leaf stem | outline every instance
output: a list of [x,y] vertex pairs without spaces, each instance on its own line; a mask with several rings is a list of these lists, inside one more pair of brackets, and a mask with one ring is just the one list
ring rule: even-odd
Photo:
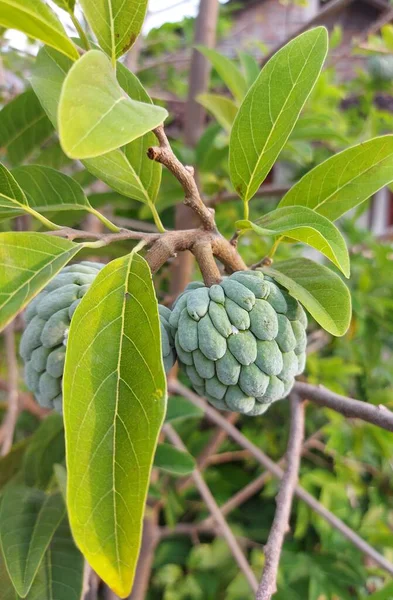
[[46,227],[51,230],[58,230],[62,229],[62,226],[56,224],[51,221],[29,206],[27,206],[23,205],[23,210],[38,220]]
[[250,202],[246,201],[244,203],[244,218],[245,220],[249,220],[249,203]]
[[157,210],[155,206],[152,202],[149,202],[149,207],[152,213],[153,218],[156,226],[159,232],[161,233],[165,233],[165,227],[164,227]]
[[78,20],[75,15],[72,11],[68,11],[73,24],[75,27],[80,37],[83,46],[85,50],[89,50],[91,47],[88,39],[86,34]]
[[91,206],[89,209],[88,209],[90,213],[94,215],[111,231],[117,233],[121,231],[121,228],[120,228],[114,224],[108,219],[100,212]]
[[275,241],[272,247],[268,253],[267,255],[269,258],[273,258],[280,243],[284,237],[285,236],[279,236]]

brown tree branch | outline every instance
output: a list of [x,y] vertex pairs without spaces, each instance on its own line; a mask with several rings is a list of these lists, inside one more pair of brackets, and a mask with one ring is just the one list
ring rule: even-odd
[[160,536],[158,524],[158,509],[153,508],[150,515],[145,517],[144,523],[141,550],[139,556],[132,592],[128,600],[144,600],[148,591],[150,578],[154,560],[154,556],[156,548],[159,542]]
[[8,384],[8,398],[7,411],[1,427],[1,439],[2,443],[1,452],[1,456],[6,455],[12,447],[17,419],[19,411],[18,378],[18,367],[15,341],[14,324],[12,323],[4,331]]
[[389,431],[393,431],[393,413],[381,404],[377,406],[337,394],[321,386],[316,386],[301,382],[296,382],[294,390],[304,398],[312,401],[320,405],[334,410],[350,418],[357,418],[376,425]]
[[[220,529],[223,536],[225,538],[234,558],[245,576],[251,588],[254,592],[257,590],[258,584],[256,578],[241,549],[219,508],[210,490],[206,484],[199,470],[197,468],[192,472],[192,477],[198,489],[200,494]],[[164,426],[164,431],[174,446],[181,450],[187,450],[181,439],[173,428],[168,424]]]
[[265,563],[262,577],[255,600],[269,600],[276,591],[277,574],[284,538],[289,529],[289,522],[294,493],[298,478],[302,444],[304,436],[304,404],[297,395],[293,394],[291,398],[291,420],[290,433],[286,457],[287,469],[282,479],[280,489],[276,500],[277,506],[276,512],[265,549]]
[[[282,469],[264,453],[251,442],[237,429],[222,416],[217,410],[210,406],[202,399],[178,381],[171,380],[168,385],[170,392],[174,394],[179,394],[190,400],[192,403],[202,409],[210,420],[227,431],[228,435],[242,447],[249,450],[254,457],[269,471],[278,479],[282,479],[284,473]],[[305,490],[301,486],[297,485],[295,491],[297,497],[304,501],[307,505],[358,548],[363,553],[370,558],[383,569],[393,576],[393,564],[366,542],[342,521],[327,509]]]

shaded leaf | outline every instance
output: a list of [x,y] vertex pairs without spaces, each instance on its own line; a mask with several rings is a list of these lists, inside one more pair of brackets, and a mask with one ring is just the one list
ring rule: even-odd
[[76,0],[53,0],[56,5],[65,10],[68,12],[73,12],[75,7],[75,4]]
[[10,29],[16,29],[56,49],[75,60],[79,56],[77,50],[72,42],[68,37],[62,25],[48,5],[40,0],[0,0],[0,25]]
[[65,467],[61,464],[54,464],[54,467],[53,467],[56,480],[64,500],[66,502],[67,480],[67,473]]
[[267,214],[255,223],[248,221],[239,221],[236,225],[241,229],[251,229],[262,236],[271,235],[287,236],[292,239],[307,244],[328,257],[348,278],[350,274],[350,260],[346,242],[337,227],[328,219],[308,208],[298,207],[279,208]]
[[224,129],[229,132],[231,129],[237,113],[237,108],[235,104],[231,99],[215,94],[199,94],[197,97],[197,101],[213,115]]
[[135,101],[128,97],[121,88],[108,58],[99,50],[91,50],[85,54],[72,66],[65,79],[60,97],[58,112],[60,141],[63,149],[68,156],[79,159],[96,157],[131,142],[161,124],[167,116],[167,111],[163,108]]
[[245,203],[250,200],[266,177],[287,140],[310,93],[319,75],[326,56],[328,39],[326,28],[318,27],[302,34],[290,42],[275,54],[264,67],[242,103],[234,123],[231,136],[229,165],[232,184]]
[[60,494],[47,495],[43,492],[22,486],[11,486],[5,490],[0,508],[0,539],[3,554],[9,575],[16,590],[20,596],[25,597],[29,591],[42,560],[53,535],[64,516],[66,511],[64,502]]
[[239,51],[239,56],[242,67],[243,72],[248,86],[249,88],[254,83],[258,76],[260,72],[260,67],[256,59],[250,54],[243,51]]
[[17,474],[20,468],[27,448],[30,442],[30,437],[16,443],[6,455],[0,458],[0,490]]
[[192,473],[196,466],[195,459],[187,452],[181,451],[169,444],[162,443],[157,446],[157,448],[154,460],[154,466],[173,475],[182,476]]
[[33,90],[29,89],[5,105],[0,112],[0,134],[1,146],[7,149],[7,157],[12,166],[20,164],[38,147],[50,136],[53,130],[52,125]]
[[197,46],[197,49],[210,61],[222,80],[231,92],[237,101],[241,102],[247,92],[247,83],[243,75],[234,62],[225,56],[224,56],[215,50],[202,46]]
[[68,479],[67,485],[68,507],[72,531],[76,541],[92,567],[117,594],[123,597],[130,593],[141,539],[142,523],[152,464],[159,432],[164,418],[166,406],[166,380],[162,363],[159,321],[157,303],[148,265],[139,255],[132,253],[110,263],[100,272],[75,312],[69,332],[63,387]]
[[39,488],[45,490],[53,476],[54,472],[54,465],[63,461],[65,457],[65,446],[63,420],[61,415],[53,413],[48,416],[40,425],[33,435],[28,449],[25,454],[23,464],[23,474],[26,485]]
[[204,414],[203,410],[196,406],[190,403],[189,401],[181,397],[175,396],[169,398],[168,401],[167,410],[166,414],[165,421],[168,422],[178,421],[190,418],[202,418]]
[[83,244],[76,244],[67,240],[39,233],[33,233],[6,232],[0,234],[0,279],[1,283],[0,296],[0,330],[5,327],[56,274],[72,259],[83,246]]
[[380,136],[347,149],[331,157],[310,171],[298,182],[291,189],[282,199],[279,205],[280,207],[297,205],[306,206],[327,217],[331,220],[336,219],[368,198],[393,180],[393,135]]
[[114,60],[129,50],[136,40],[141,30],[146,15],[148,0],[81,0],[81,5],[91,28],[95,34],[102,49]]
[[264,268],[263,270],[289,291],[291,295],[299,301],[325,330],[335,336],[341,336],[345,334],[349,326],[351,318],[351,297],[348,289],[339,276],[326,267],[305,258],[298,257],[286,261],[275,263],[274,268]]

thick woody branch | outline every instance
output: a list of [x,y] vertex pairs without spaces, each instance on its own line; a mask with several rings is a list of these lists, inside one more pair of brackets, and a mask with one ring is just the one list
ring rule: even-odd
[[159,143],[159,147],[151,147],[148,151],[148,157],[164,165],[178,180],[184,189],[185,195],[184,203],[192,209],[199,217],[205,230],[212,231],[216,231],[216,226],[214,216],[214,211],[206,207],[201,198],[199,192],[194,176],[194,169],[183,165],[174,154],[172,150],[162,125],[154,130],[156,136]]
[[[226,431],[230,437],[242,447],[249,450],[252,455],[257,459],[260,464],[276,477],[281,480],[284,475],[283,470],[263,452],[251,442],[235,427],[213,408],[202,399],[178,381],[170,380],[168,386],[171,393],[175,394],[179,394],[188,399],[195,405],[201,408],[209,419]],[[342,521],[327,509],[302,487],[297,485],[295,489],[296,496],[306,503],[307,505],[351,542],[363,553],[371,559],[389,574],[393,575],[393,564],[390,562]]]
[[316,386],[301,382],[296,382],[294,389],[302,398],[310,400],[322,406],[333,409],[347,417],[360,419],[376,425],[389,431],[393,431],[393,413],[381,404],[377,406],[337,394],[321,386]]
[[277,506],[276,512],[265,549],[265,563],[261,582],[256,595],[256,600],[270,600],[276,589],[277,575],[280,557],[285,536],[289,529],[289,522],[294,493],[298,479],[301,451],[304,434],[304,405],[298,396],[294,394],[291,399],[291,422],[290,433],[286,456],[287,469],[282,479],[280,489],[276,500]]

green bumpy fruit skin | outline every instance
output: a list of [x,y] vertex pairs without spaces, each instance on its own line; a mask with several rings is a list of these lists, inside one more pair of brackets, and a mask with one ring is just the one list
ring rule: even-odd
[[262,415],[272,403],[288,396],[294,384],[295,377],[303,372],[305,365],[307,338],[306,334],[307,318],[304,309],[283,287],[260,271],[235,272],[219,284],[206,288],[192,284],[180,295],[174,304],[169,322],[176,345],[179,362],[197,393],[206,397],[211,404],[221,410],[235,411],[250,416]]
[[[70,322],[76,308],[99,272],[105,265],[99,263],[84,261],[66,267],[34,298],[25,311],[25,317],[26,327],[21,338],[20,349],[20,354],[25,364],[25,381],[28,388],[35,396],[39,404],[45,408],[52,409],[62,413],[62,379],[64,368],[66,344]],[[166,373],[170,370],[177,359],[174,338],[169,322],[172,313],[169,308],[159,305],[159,311],[163,361]]]

